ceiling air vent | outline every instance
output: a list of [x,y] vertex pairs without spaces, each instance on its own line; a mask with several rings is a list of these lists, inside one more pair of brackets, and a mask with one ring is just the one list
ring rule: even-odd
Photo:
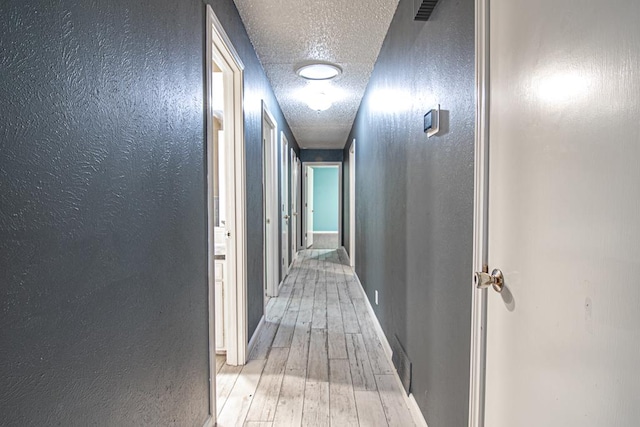
[[419,21],[427,21],[437,4],[439,0],[414,0],[414,9],[415,15],[414,20]]

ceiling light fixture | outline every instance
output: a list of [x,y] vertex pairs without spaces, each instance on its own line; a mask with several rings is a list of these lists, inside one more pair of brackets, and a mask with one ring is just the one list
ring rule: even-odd
[[327,62],[316,62],[299,67],[296,71],[296,74],[301,77],[308,80],[329,80],[336,77],[342,73],[342,69],[338,65]]
[[323,92],[313,93],[308,95],[307,102],[308,107],[319,112],[320,111],[324,111],[328,109],[332,106],[332,102],[330,98],[327,94]]
[[324,81],[309,81],[302,87],[294,92],[294,96],[301,102],[307,105],[311,109],[319,112],[331,108],[333,104],[339,102],[347,97],[347,93],[342,89],[333,85],[332,82],[326,80]]

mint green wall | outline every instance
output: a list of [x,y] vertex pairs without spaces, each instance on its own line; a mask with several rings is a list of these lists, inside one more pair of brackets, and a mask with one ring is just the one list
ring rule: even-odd
[[339,183],[338,166],[333,167],[313,167],[314,173],[314,205],[313,230],[317,232],[338,232],[339,208]]

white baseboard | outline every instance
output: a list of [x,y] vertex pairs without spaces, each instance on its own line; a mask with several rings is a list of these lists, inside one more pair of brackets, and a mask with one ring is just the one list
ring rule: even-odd
[[297,257],[297,252],[296,252],[293,259],[290,263],[286,270],[285,274],[278,286],[278,296],[280,293],[280,291],[286,280],[294,264]]
[[214,427],[216,423],[216,422],[213,416],[209,415],[209,416],[205,422],[203,426],[204,427]]
[[[389,362],[393,366],[392,358],[393,352],[385,334],[382,328],[359,278],[354,270],[354,276],[363,294],[367,309],[373,321],[375,330],[378,337],[382,344],[384,350]],[[400,378],[396,370],[394,370],[394,376],[400,388],[405,399],[405,401],[412,415],[413,420],[418,427],[428,427],[425,419],[413,395],[404,393],[404,387]]]
[[413,417],[415,423],[419,426],[428,427],[427,423],[422,412],[419,407],[417,402],[412,392],[408,397],[408,405]]
[[387,356],[390,361],[392,358],[393,352],[379,321],[377,317],[361,282],[354,270],[354,275],[363,294],[369,314],[373,320],[374,326],[376,333],[380,340]]
[[261,330],[264,325],[265,321],[265,318],[263,314],[248,344],[247,351],[247,357],[249,357],[258,339]]

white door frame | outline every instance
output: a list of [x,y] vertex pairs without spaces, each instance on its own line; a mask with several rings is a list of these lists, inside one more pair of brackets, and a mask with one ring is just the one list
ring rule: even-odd
[[298,210],[298,205],[300,190],[300,177],[299,160],[293,148],[290,149],[291,167],[291,205],[290,209],[291,213],[291,250],[292,254],[291,265],[296,260],[298,251],[298,229],[299,223],[298,219],[299,215]]
[[264,165],[263,172],[264,234],[264,275],[266,296],[276,297],[278,293],[280,264],[279,259],[279,229],[278,186],[277,159],[278,144],[277,135],[277,122],[263,101],[262,106],[262,127],[263,155]]
[[349,213],[349,252],[350,266],[355,269],[356,246],[356,215],[355,211],[356,209],[355,205],[356,197],[356,187],[355,183],[356,177],[356,163],[355,158],[356,140],[354,137],[349,152],[349,194],[350,198],[349,205],[350,210]]
[[[302,177],[303,183],[302,188],[306,191],[307,182],[306,175],[306,167],[325,166],[338,166],[338,175],[339,179],[338,186],[338,196],[339,202],[338,211],[338,229],[339,227],[338,236],[339,240],[338,247],[342,246],[342,235],[343,229],[342,225],[343,213],[343,189],[342,162],[302,162],[302,168],[303,172]],[[305,235],[307,228],[307,218],[306,209],[303,209],[303,217],[304,231],[303,236]],[[305,248],[307,247],[306,238],[303,238]],[[306,201],[306,196],[304,196],[304,197]]]
[[246,362],[248,337],[247,314],[246,210],[245,203],[245,161],[243,99],[243,75],[244,65],[211,7],[207,4],[206,29],[206,71],[207,151],[208,271],[208,291],[209,355],[210,413],[205,425],[212,426],[216,423],[215,338],[215,285],[214,202],[212,194],[214,174],[210,173],[213,169],[213,122],[212,104],[214,49],[232,70],[233,78],[224,90],[233,95],[225,98],[225,109],[231,114],[225,134],[226,152],[233,155],[227,166],[230,184],[233,191],[229,196],[229,204],[233,206],[235,214],[227,218],[227,229],[231,234],[228,246],[228,259],[225,277],[230,279],[226,288],[231,312],[228,318],[227,364],[240,365]]
[[289,271],[290,262],[289,257],[290,236],[289,233],[291,215],[289,199],[289,177],[290,173],[289,158],[289,143],[283,131],[280,134],[280,188],[280,205],[281,249],[281,272],[280,277],[283,282]]
[[469,427],[484,427],[485,393],[485,377],[487,290],[476,290],[472,280],[474,272],[486,270],[488,250],[487,227],[488,185],[489,111],[489,14],[488,0],[476,0],[475,47],[475,84],[476,90],[474,192],[473,270],[469,272],[469,288],[472,295],[470,377],[469,406]]

